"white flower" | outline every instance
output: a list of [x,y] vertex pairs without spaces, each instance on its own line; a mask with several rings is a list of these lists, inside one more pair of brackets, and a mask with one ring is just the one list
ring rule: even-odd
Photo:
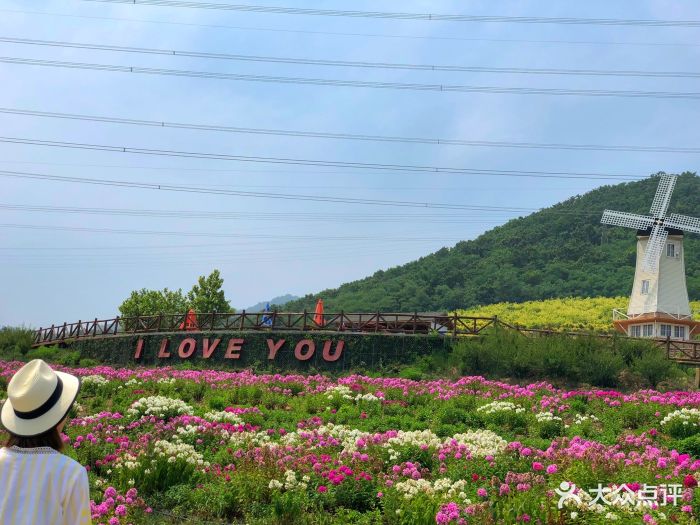
[[178,399],[173,399],[162,396],[152,396],[141,398],[134,402],[127,411],[128,414],[140,417],[143,416],[154,416],[162,418],[172,417],[181,414],[192,413],[193,409],[183,401]]
[[540,412],[534,415],[537,421],[541,423],[545,422],[558,421],[562,421],[562,417],[556,416],[550,412]]
[[661,421],[660,425],[665,426],[674,422],[678,422],[684,425],[688,425],[696,427],[700,426],[700,409],[694,408],[681,408],[683,409],[676,410],[670,413]]
[[107,384],[110,382],[106,378],[100,375],[89,375],[81,378],[81,383],[84,385],[88,385],[93,384],[99,387]]
[[212,411],[204,414],[203,418],[209,421],[216,422],[222,422],[231,423],[235,425],[241,425],[245,422],[237,415],[233,413],[224,411]]
[[490,430],[480,429],[479,430],[469,431],[465,433],[455,435],[445,440],[444,445],[463,445],[467,447],[473,456],[480,456],[495,455],[501,453],[506,447],[508,442]]
[[501,401],[495,401],[477,408],[477,412],[481,412],[485,414],[492,414],[498,412],[513,412],[517,414],[524,413],[526,409],[511,402]]

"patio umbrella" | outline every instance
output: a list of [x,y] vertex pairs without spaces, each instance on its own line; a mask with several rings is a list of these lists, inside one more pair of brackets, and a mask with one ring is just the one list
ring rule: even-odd
[[[269,315],[264,315],[262,319],[262,324],[263,326],[272,327],[272,317]],[[268,313],[269,311],[270,313],[270,304],[269,301],[266,305],[264,312]]]
[[324,318],[323,311],[324,313],[323,300],[319,299],[316,306],[315,311],[314,318],[314,322],[320,327],[324,326]]
[[179,328],[182,330],[191,331],[197,331],[199,330],[196,313],[193,309],[189,309],[184,322],[180,324]]

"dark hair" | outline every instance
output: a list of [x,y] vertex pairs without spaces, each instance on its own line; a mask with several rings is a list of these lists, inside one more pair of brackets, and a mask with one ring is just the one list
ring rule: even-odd
[[28,437],[19,436],[12,434],[10,434],[4,446],[9,447],[15,446],[21,448],[49,447],[59,452],[63,451],[64,444],[57,426],[39,435]]

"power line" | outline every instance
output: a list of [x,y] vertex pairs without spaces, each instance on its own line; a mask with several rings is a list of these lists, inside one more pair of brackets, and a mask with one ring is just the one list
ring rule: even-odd
[[333,59],[323,59],[233,54],[122,46],[88,43],[29,39],[10,37],[0,37],[0,42],[17,44],[116,52],[144,55],[162,55],[236,61],[308,65],[339,67],[422,71],[459,72],[505,74],[580,76],[645,77],[658,78],[700,78],[700,72],[684,71],[607,70],[589,69],[528,68],[518,67],[499,67],[419,64],[361,61],[352,61]]
[[[136,217],[149,217],[187,219],[225,220],[242,221],[280,221],[287,222],[291,221],[321,223],[333,222],[352,223],[408,222],[412,219],[418,220],[422,223],[468,224],[497,223],[502,221],[496,220],[473,219],[478,215],[471,215],[472,219],[468,219],[464,216],[426,215],[361,214],[363,215],[302,213],[240,212],[224,212],[181,210],[169,210],[77,207],[8,204],[0,203],[0,210],[65,214],[110,215]],[[497,212],[506,213],[502,210],[492,210]],[[507,213],[521,213],[515,210]],[[480,213],[487,211],[482,209]]]
[[34,180],[46,180],[61,182],[85,184],[164,191],[231,196],[299,201],[327,202],[336,203],[412,208],[460,210],[473,210],[483,208],[466,205],[439,203],[366,199],[312,195],[288,194],[265,192],[255,192],[199,187],[114,180],[72,177],[0,170],[0,176]]
[[85,0],[95,2],[110,3],[140,4],[145,5],[233,11],[257,13],[296,15],[386,19],[432,21],[496,23],[545,24],[624,26],[664,27],[700,27],[700,20],[623,19],[600,18],[562,17],[546,17],[534,16],[524,17],[493,15],[488,16],[478,15],[443,14],[340,10],[251,5],[196,2],[173,0]]
[[4,12],[80,19],[143,23],[189,27],[197,27],[240,31],[267,32],[316,35],[395,39],[480,42],[530,44],[547,44],[613,46],[674,47],[700,47],[700,43],[677,42],[621,41],[563,40],[559,39],[540,40],[536,39],[515,39],[427,35],[345,32],[341,32],[310,30],[217,24],[209,24],[189,22],[182,22],[122,17],[115,17],[61,13],[41,11],[34,11],[11,9],[0,9],[0,12]]
[[666,153],[700,153],[700,147],[648,146],[587,144],[539,143],[525,142],[468,140],[359,134],[340,133],[297,130],[241,127],[161,121],[66,113],[52,112],[0,107],[0,113],[27,116],[144,126],[207,131],[262,135],[288,136],[292,137],[402,143],[481,147],[528,149],[563,150],[598,151],[620,151]]
[[418,237],[399,237],[394,235],[381,237],[377,236],[349,236],[315,235],[273,234],[256,233],[252,234],[236,233],[206,232],[172,231],[142,230],[82,227],[72,226],[44,225],[9,223],[0,223],[0,228],[10,228],[28,230],[39,230],[62,231],[93,233],[143,235],[227,238],[279,239],[292,240],[308,240],[329,242],[342,241],[356,241],[407,242],[438,241],[456,242],[462,239],[456,238]]
[[178,150],[166,150],[69,142],[12,137],[0,137],[0,143],[4,143],[63,148],[170,157],[191,158],[240,162],[246,162],[319,167],[334,167],[371,170],[405,172],[446,173],[452,174],[541,178],[572,179],[601,180],[638,180],[643,177],[625,174],[581,173],[560,171],[554,172],[543,171],[503,170],[430,166],[337,161],[275,157],[244,156],[219,153],[190,152]]
[[237,81],[288,84],[362,88],[400,90],[449,93],[474,93],[559,96],[577,96],[633,98],[680,99],[700,99],[700,92],[679,92],[657,91],[586,89],[511,87],[505,86],[483,86],[366,81],[301,77],[291,77],[196,71],[102,64],[32,59],[16,57],[0,57],[0,62],[10,64],[127,73]]
[[[117,180],[73,177],[0,170],[0,176],[24,179],[109,186],[186,193],[206,194],[300,201],[326,202],[408,208],[484,211],[521,212],[527,213],[540,210],[523,208],[425,202],[367,199],[311,195],[273,193],[269,192],[254,192],[198,187]],[[581,213],[561,210],[547,210],[552,213],[561,214]]]

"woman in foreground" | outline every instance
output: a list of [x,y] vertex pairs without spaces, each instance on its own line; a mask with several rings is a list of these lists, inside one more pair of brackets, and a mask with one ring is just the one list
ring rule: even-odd
[[0,412],[0,422],[10,435],[4,448],[0,448],[0,524],[9,525],[89,525],[91,521],[88,478],[85,468],[61,452],[64,446],[61,435],[68,413],[76,398],[80,387],[79,379],[71,375],[53,370],[42,360],[33,360],[16,372],[7,386],[7,398]]

